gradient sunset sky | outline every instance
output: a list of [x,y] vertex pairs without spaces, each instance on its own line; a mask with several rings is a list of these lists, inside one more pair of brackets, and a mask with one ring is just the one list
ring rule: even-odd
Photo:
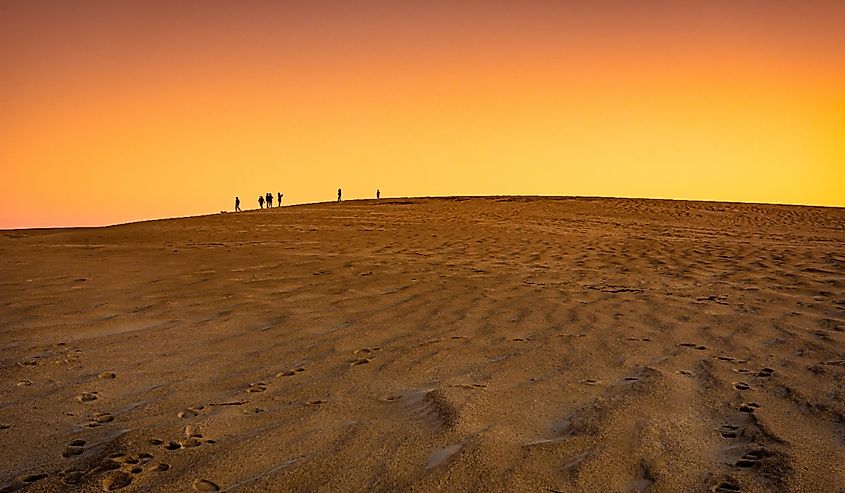
[[0,228],[101,224],[230,210],[237,194],[244,208],[255,208],[258,194],[284,192],[286,204],[332,200],[340,186],[346,198],[372,197],[377,187],[387,196],[507,194],[588,195],[724,200],[845,206],[845,1],[712,0],[708,1],[368,1],[76,1],[0,0]]

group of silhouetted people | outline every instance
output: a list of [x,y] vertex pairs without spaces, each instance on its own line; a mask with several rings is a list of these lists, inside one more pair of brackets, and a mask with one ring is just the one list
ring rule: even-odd
[[[273,207],[273,194],[268,192],[264,195],[258,197],[258,203],[260,209],[268,208],[268,209]],[[241,212],[240,204],[240,200],[237,195],[235,198],[235,212]],[[280,191],[277,195],[277,203],[276,207],[281,207],[283,195]],[[342,189],[338,187],[337,194],[337,202],[342,202]],[[380,200],[380,190],[376,189],[376,198]]]
[[[262,209],[266,206],[268,209],[273,207],[273,194],[268,192],[265,196],[259,196],[258,199],[259,207]],[[277,207],[280,207],[282,202],[283,194],[279,192],[278,197]],[[236,205],[238,202],[236,196]]]
[[[266,204],[267,208],[271,208],[273,205],[273,197],[272,193],[267,192],[266,195],[258,197],[258,201],[260,209],[264,209]],[[237,195],[235,198],[235,212],[241,212],[240,204],[240,200]],[[280,191],[277,195],[277,207],[280,207],[282,203],[283,195]]]

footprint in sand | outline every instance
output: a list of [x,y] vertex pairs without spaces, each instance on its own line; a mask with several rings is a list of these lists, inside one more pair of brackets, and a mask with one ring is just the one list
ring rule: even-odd
[[205,405],[202,406],[190,407],[178,413],[177,416],[180,419],[186,419],[193,418],[199,415],[201,411],[205,409]]
[[5,430],[9,429],[13,427],[13,425],[8,423],[0,423],[0,430]]
[[706,346],[693,343],[680,343],[679,346],[693,348],[697,350],[707,350]]
[[276,378],[292,376],[305,371],[305,368],[301,367],[296,367],[296,368],[278,373],[275,376]]
[[99,378],[104,379],[112,379],[116,378],[116,374],[111,372],[103,372],[98,375]]
[[381,348],[377,346],[373,347],[367,347],[354,351],[353,355],[354,354],[371,354],[377,352],[381,350]]
[[720,433],[723,438],[733,439],[737,437],[739,426],[727,423],[720,428]]
[[220,491],[220,487],[216,484],[208,480],[202,479],[198,479],[193,481],[192,486],[195,491],[208,492],[213,492]]
[[141,474],[144,470],[143,465],[147,463],[152,458],[151,454],[142,453],[137,456],[131,456],[115,460],[115,462],[122,463],[123,471],[132,474]]
[[76,397],[77,399],[80,403],[84,403],[91,402],[98,399],[98,392],[94,391],[95,392],[84,392],[80,395]]
[[16,386],[20,387],[29,386],[30,386],[34,383],[30,380],[24,380],[17,383]]
[[155,470],[157,471],[164,472],[170,470],[171,468],[170,464],[164,463],[160,463],[156,466]]
[[14,483],[10,484],[0,487],[0,492],[10,492],[25,488],[31,484],[47,477],[47,474],[39,474],[31,474],[19,476]]
[[[164,448],[169,451],[179,450],[185,448],[192,448],[200,446],[204,443],[211,444],[215,444],[216,440],[203,440],[203,435],[197,432],[192,426],[188,425],[184,431],[185,438],[180,441],[170,441],[165,444]],[[149,439],[149,443],[156,445],[161,445],[165,442],[157,438]],[[152,458],[151,454],[148,458]]]
[[355,366],[367,364],[375,358],[358,358],[358,359],[351,361],[350,364],[351,366]]
[[757,377],[766,378],[770,377],[774,372],[775,371],[771,368],[766,367],[758,371],[756,375]]
[[769,451],[761,447],[762,448],[753,449],[745,453],[740,460],[735,463],[735,466],[742,468],[750,468],[755,466],[760,461],[772,455]]
[[600,382],[599,380],[591,379],[583,379],[585,380],[580,380],[579,383],[583,383],[582,384],[594,386],[599,384]]
[[[197,447],[203,444],[203,435],[197,431],[193,426],[187,425],[184,430],[185,439],[180,442],[180,445],[184,448],[190,448]],[[208,443],[214,443],[214,441],[209,440]]]
[[266,385],[266,383],[260,382],[256,383],[250,383],[249,386],[248,392],[253,393],[258,393],[263,392],[267,390]]
[[751,388],[747,383],[743,382],[739,381],[741,382],[734,382],[733,385],[735,389],[743,391],[748,390]]
[[[127,455],[121,452],[117,452],[108,456],[111,461],[107,468],[116,469],[122,467],[136,475],[138,469],[144,470],[141,465],[145,464],[153,458],[152,454],[142,452],[137,455]],[[118,467],[114,467],[116,463]]]
[[114,417],[110,413],[104,412],[97,412],[92,415],[91,420],[86,426],[91,428],[96,427],[102,426],[104,424],[114,421]]
[[742,403],[739,407],[739,411],[750,414],[754,412],[756,409],[760,407],[759,404],[755,403],[751,402],[753,403]]
[[70,442],[65,448],[62,454],[63,457],[67,458],[75,456],[80,455],[85,451],[83,447],[86,443],[85,440],[78,439]]

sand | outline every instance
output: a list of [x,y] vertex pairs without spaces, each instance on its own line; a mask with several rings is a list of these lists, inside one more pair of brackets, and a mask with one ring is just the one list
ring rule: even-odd
[[95,228],[0,232],[0,491],[375,491],[842,492],[845,482],[845,209],[649,200],[501,197],[364,201],[319,204]]

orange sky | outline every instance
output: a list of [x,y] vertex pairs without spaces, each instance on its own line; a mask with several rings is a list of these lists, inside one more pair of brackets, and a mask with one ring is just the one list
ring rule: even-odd
[[0,3],[0,228],[107,224],[139,219],[206,213],[231,208],[235,194],[251,209],[263,192],[285,192],[286,204],[334,199],[339,185],[347,198],[370,197],[380,187],[384,196],[482,194],[600,195],[845,205],[845,2],[756,0],[674,1],[431,1],[427,2],[267,1],[9,1]]

